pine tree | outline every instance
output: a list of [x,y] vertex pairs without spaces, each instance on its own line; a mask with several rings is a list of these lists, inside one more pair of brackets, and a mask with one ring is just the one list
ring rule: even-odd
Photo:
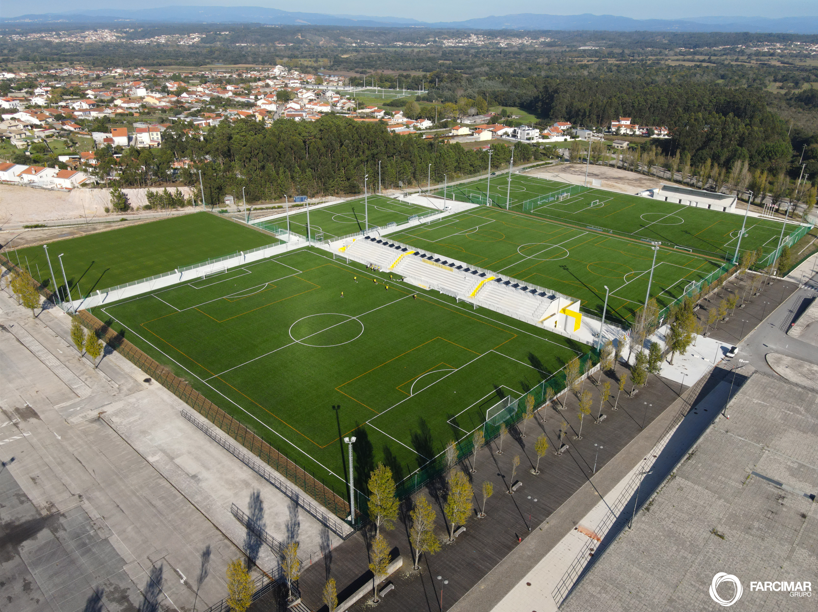
[[425,497],[420,497],[415,503],[414,509],[410,513],[411,520],[410,539],[414,554],[414,570],[419,569],[419,559],[421,554],[433,555],[440,550],[440,542],[434,532],[436,513]]
[[461,471],[455,471],[448,480],[449,490],[448,497],[444,509],[444,513],[449,523],[450,530],[449,537],[449,542],[453,541],[455,528],[459,524],[464,524],[472,510],[472,498],[473,496],[472,487],[466,476]]
[[368,507],[370,517],[376,525],[376,536],[380,534],[381,525],[388,530],[392,529],[397,518],[399,505],[396,495],[396,486],[390,469],[380,463],[371,474],[368,484],[370,495]]
[[378,590],[379,584],[388,574],[388,568],[390,561],[390,551],[388,543],[382,535],[378,535],[373,542],[371,553],[371,562],[368,567],[373,574],[374,595],[373,602],[377,603],[380,601]]
[[228,596],[226,602],[230,609],[236,612],[244,612],[248,609],[252,602],[253,588],[253,583],[243,561],[239,558],[230,562],[227,569],[227,580]]

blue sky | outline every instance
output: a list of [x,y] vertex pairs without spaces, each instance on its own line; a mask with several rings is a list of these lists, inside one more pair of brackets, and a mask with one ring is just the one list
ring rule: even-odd
[[406,17],[430,22],[459,20],[484,16],[523,13],[554,14],[572,15],[586,13],[615,15],[636,18],[679,18],[703,16],[754,16],[771,17],[818,16],[818,0],[781,0],[775,3],[768,0],[688,0],[684,2],[670,2],[666,0],[621,0],[613,3],[609,0],[578,0],[571,3],[536,0],[513,0],[499,4],[494,0],[451,0],[442,3],[438,0],[427,0],[374,2],[370,0],[346,0],[342,3],[332,0],[302,0],[298,3],[243,0],[140,0],[137,4],[131,0],[77,0],[68,4],[61,0],[41,0],[34,5],[10,0],[1,0],[0,5],[0,17],[10,17],[31,13],[60,12],[103,8],[142,9],[176,5],[261,6],[291,11],[354,15]]

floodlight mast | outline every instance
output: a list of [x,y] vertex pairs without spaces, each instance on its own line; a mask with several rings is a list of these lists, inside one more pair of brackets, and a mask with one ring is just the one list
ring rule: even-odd
[[365,227],[367,233],[368,231],[368,201],[367,192],[368,174],[365,174]]
[[743,237],[746,221],[749,211],[753,196],[753,191],[748,191],[749,194],[747,208],[744,215],[743,220],[742,227],[740,233],[738,237],[738,241],[736,251],[734,257],[734,264],[738,262],[739,252],[741,241]]
[[490,147],[488,152],[489,160],[488,164],[487,181],[487,200],[486,205],[490,205],[490,186],[491,166],[491,162],[493,151]]
[[356,437],[344,437],[344,442],[349,445],[349,475],[350,497],[350,521],[353,525],[355,522],[354,490],[353,460],[353,451],[352,446],[356,440]]

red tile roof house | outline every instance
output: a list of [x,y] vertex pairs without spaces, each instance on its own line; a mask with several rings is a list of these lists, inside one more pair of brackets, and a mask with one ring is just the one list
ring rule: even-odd
[[18,174],[18,176],[23,183],[32,183],[44,180],[45,179],[53,177],[56,173],[56,169],[36,166],[30,166]]
[[127,128],[111,128],[111,137],[115,146],[119,146],[128,147],[128,133]]
[[0,163],[0,181],[13,182],[18,182],[17,175],[15,172],[16,167],[18,173],[23,167],[13,163]]
[[70,190],[78,186],[87,180],[87,177],[84,173],[72,170],[61,170],[54,176],[56,188]]

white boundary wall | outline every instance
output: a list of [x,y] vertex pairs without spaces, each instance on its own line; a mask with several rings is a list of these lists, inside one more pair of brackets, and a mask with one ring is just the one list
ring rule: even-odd
[[181,283],[201,279],[204,275],[222,271],[271,257],[288,251],[306,246],[306,241],[292,239],[291,241],[252,251],[247,253],[243,252],[228,258],[206,263],[196,267],[171,272],[120,287],[116,287],[104,292],[99,291],[82,299],[64,303],[63,308],[73,310],[86,309],[115,302]]

